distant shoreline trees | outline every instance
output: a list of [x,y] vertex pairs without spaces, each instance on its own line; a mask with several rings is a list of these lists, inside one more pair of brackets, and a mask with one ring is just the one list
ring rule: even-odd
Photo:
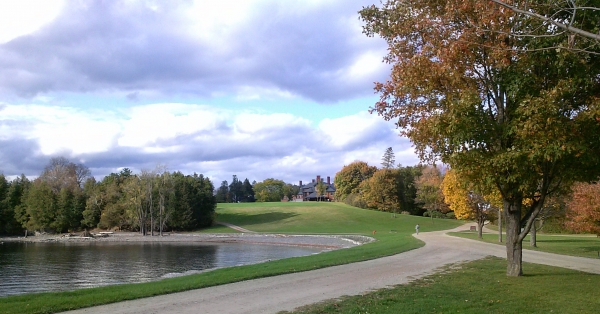
[[163,166],[151,171],[146,170],[139,174],[133,174],[127,167],[118,173],[112,173],[98,182],[92,176],[87,167],[69,162],[66,158],[53,158],[37,179],[29,181],[24,175],[9,182],[0,174],[0,234],[21,234],[24,230],[63,233],[95,228],[137,231],[145,235],[171,230],[191,230],[212,225],[216,206],[216,199],[213,193],[214,187],[211,181],[200,174],[184,175],[180,172],[168,172]]

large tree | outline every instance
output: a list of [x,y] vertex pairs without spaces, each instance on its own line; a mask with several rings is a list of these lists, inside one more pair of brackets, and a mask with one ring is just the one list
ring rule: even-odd
[[382,158],[382,163],[381,161],[382,168],[386,169],[390,169],[395,167],[395,156],[392,147],[388,147],[385,152]]
[[425,208],[433,221],[434,212],[440,212],[445,213],[449,210],[444,200],[444,195],[442,191],[442,184],[444,177],[439,168],[435,166],[428,166],[423,168],[420,176],[416,179],[415,183],[417,190],[416,197],[416,201],[422,204],[423,208]]
[[338,172],[337,172],[334,180],[334,184],[336,188],[335,199],[343,202],[347,196],[353,194],[360,194],[360,184],[371,177],[377,171],[377,167],[368,165],[368,163],[361,161],[355,161],[347,165],[346,165]]
[[268,178],[261,182],[254,184],[254,189],[256,197],[256,201],[261,202],[277,202],[282,200],[285,195],[287,195],[290,188],[284,181],[272,178]]
[[[370,6],[359,12],[365,22],[364,31],[369,37],[378,34],[387,41],[389,54],[383,59],[392,65],[390,79],[384,83],[376,83],[375,88],[381,98],[372,109],[386,119],[395,120],[401,134],[410,138],[423,162],[442,161],[483,190],[497,189],[502,197],[506,226],[507,276],[522,276],[522,242],[549,195],[576,180],[586,181],[600,174],[600,87],[600,56],[552,48],[565,44],[568,38],[553,36],[533,39],[528,37],[515,38],[509,35],[519,22],[513,11],[478,0],[389,0],[382,7]],[[525,198],[533,200],[530,205],[522,206]]]
[[362,182],[360,186],[362,193],[361,195],[367,206],[367,207],[393,213],[397,213],[400,207],[399,200],[399,194],[398,169],[380,169],[373,174],[370,178]]

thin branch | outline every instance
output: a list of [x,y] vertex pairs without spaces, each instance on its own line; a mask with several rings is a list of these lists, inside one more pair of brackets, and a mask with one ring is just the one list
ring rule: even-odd
[[522,10],[512,5],[507,4],[499,0],[490,0],[495,3],[511,10],[517,13],[523,14],[549,23],[567,31],[580,35],[584,37],[600,41],[600,34],[596,34],[568,25],[552,20],[552,19],[536,13]]

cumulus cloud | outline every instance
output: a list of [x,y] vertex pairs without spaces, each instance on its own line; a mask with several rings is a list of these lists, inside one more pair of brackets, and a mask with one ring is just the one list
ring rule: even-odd
[[[409,141],[399,137],[392,124],[365,112],[357,113],[357,103],[372,96],[373,82],[385,80],[390,68],[381,62],[387,47],[382,40],[363,35],[357,12],[371,1],[323,0],[286,1],[272,0],[183,0],[165,2],[140,0],[90,1],[38,1],[39,8],[51,3],[51,8],[22,13],[15,8],[4,11],[5,3],[0,3],[0,17],[18,15],[20,21],[31,20],[20,26],[15,22],[4,28],[0,18],[0,169],[6,175],[37,176],[51,157],[62,156],[87,165],[98,178],[126,167],[136,171],[153,168],[158,164],[168,165],[169,170],[205,174],[218,184],[234,175],[259,181],[272,177],[289,182],[312,179],[317,175],[333,177],[344,165],[360,159],[378,166],[386,147],[393,147],[398,161],[405,165],[417,163]],[[318,115],[323,107],[328,114]]]
[[309,120],[290,114],[227,110],[215,106],[169,103],[136,106],[128,109],[103,110],[93,109],[88,110],[44,105],[4,105],[0,112],[0,157],[5,175],[17,175],[21,173],[35,177],[52,156],[62,156],[87,165],[98,178],[126,167],[136,171],[153,168],[159,164],[166,164],[171,171],[193,172],[202,173],[218,181],[228,179],[235,173],[241,178],[260,181],[271,176],[289,182],[309,179],[318,174],[333,177],[344,165],[356,160],[364,160],[378,166],[386,147],[393,146],[400,162],[414,164],[414,154],[402,157],[401,152],[410,150],[410,142],[399,137],[391,124],[377,117],[362,113],[335,119],[326,118],[316,125]]
[[334,102],[371,93],[373,81],[384,79],[388,68],[380,62],[385,52],[385,44],[380,40],[368,38],[362,34],[357,12],[368,1],[353,1],[351,6],[347,1],[295,1],[257,0],[252,1],[180,1],[167,3],[140,1],[97,1],[69,2],[52,22],[29,34],[15,38],[0,45],[0,94],[26,97],[63,91],[72,92],[124,92],[129,99],[137,100],[145,94],[156,93],[167,95],[184,94],[211,96],[222,94],[237,94],[241,97],[260,97],[264,95],[291,95],[320,102]]

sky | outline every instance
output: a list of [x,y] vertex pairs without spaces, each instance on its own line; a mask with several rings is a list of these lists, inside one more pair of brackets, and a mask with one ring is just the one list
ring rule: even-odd
[[205,174],[218,187],[224,179],[231,182],[232,176],[259,182],[267,178],[279,179],[289,183],[306,182],[318,176],[332,178],[344,166],[358,159],[379,167],[386,147],[393,147],[397,163],[406,166],[419,163],[410,141],[399,136],[394,124],[368,111],[379,98],[373,91],[374,82],[387,80],[391,68],[382,61],[388,47],[382,39],[365,37],[357,12],[364,6],[380,3],[376,0],[247,0],[125,1],[0,0],[0,172],[9,177],[24,174],[31,178],[38,176],[52,157],[61,157],[86,165],[97,179],[127,167],[136,172],[164,166],[170,171]]

